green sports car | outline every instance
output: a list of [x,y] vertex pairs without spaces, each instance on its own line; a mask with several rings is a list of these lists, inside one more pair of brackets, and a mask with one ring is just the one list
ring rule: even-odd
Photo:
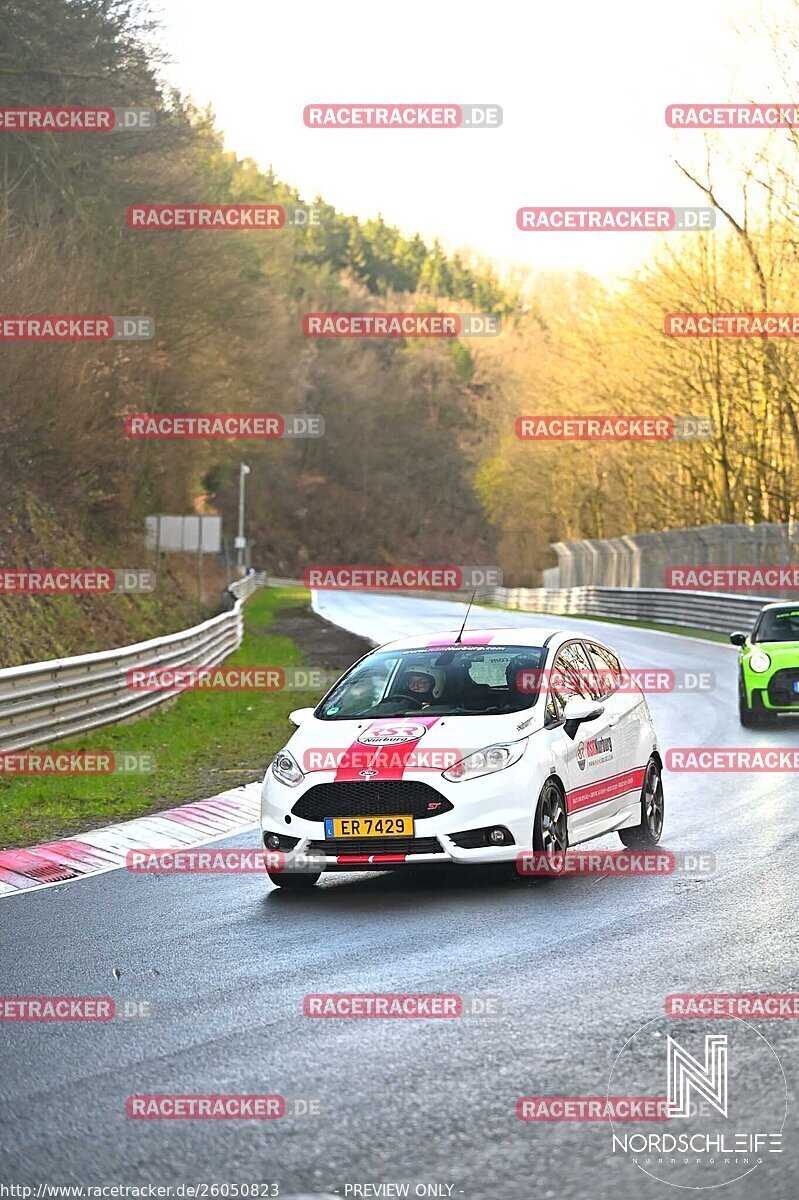
[[738,687],[740,724],[747,727],[763,723],[781,713],[799,715],[799,604],[776,602],[763,606],[750,636],[738,631],[730,635],[730,641],[739,647],[739,664]]

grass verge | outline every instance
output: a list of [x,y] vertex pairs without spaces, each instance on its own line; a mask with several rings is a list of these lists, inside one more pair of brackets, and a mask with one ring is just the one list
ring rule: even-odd
[[[294,692],[187,692],[151,715],[135,722],[108,727],[93,734],[56,743],[51,748],[148,752],[155,756],[156,770],[151,774],[88,776],[0,776],[0,847],[22,846],[164,809],[262,778],[267,761],[288,737],[287,713],[317,701],[315,694]],[[278,611],[307,605],[308,594],[304,589],[258,589],[245,606],[245,635],[241,648],[226,661],[226,665],[255,666],[302,666],[302,652],[290,638],[269,633]]]

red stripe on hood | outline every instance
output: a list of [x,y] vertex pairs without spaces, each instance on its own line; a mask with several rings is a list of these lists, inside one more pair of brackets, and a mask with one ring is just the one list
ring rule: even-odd
[[[405,742],[371,747],[357,738],[343,754],[336,772],[335,781],[402,780],[408,760],[420,742],[421,738],[413,738]],[[427,731],[440,720],[440,716],[427,717],[414,715],[410,720],[413,725],[422,725]],[[393,720],[387,718],[380,721],[372,722],[360,735],[376,728],[402,725],[402,719]],[[374,775],[364,776],[360,773],[365,769],[375,771]]]

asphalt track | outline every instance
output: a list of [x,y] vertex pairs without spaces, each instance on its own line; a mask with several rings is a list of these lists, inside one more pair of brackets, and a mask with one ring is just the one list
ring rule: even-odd
[[[122,870],[0,900],[1,992],[6,995],[98,995],[151,1001],[154,1016],[99,1024],[8,1023],[3,1027],[0,1180],[4,1184],[280,1183],[280,1196],[314,1193],[359,1196],[352,1186],[401,1181],[440,1185],[440,1195],[490,1200],[558,1197],[591,1200],[678,1195],[612,1151],[606,1123],[528,1123],[516,1118],[517,1098],[532,1095],[605,1096],[613,1061],[630,1035],[647,1022],[663,1018],[665,996],[677,992],[798,992],[799,826],[795,775],[670,774],[666,777],[666,848],[715,853],[717,869],[710,875],[569,878],[520,888],[480,871],[333,876],[306,896],[271,889],[261,876],[132,875]],[[797,727],[741,731],[735,711],[735,653],[729,646],[619,626],[484,610],[473,614],[469,626],[535,624],[590,630],[617,647],[628,666],[715,671],[718,686],[707,693],[651,695],[650,703],[663,746],[799,746]],[[303,997],[308,993],[441,993],[498,998],[501,1015],[444,1020],[313,1020],[303,1015]],[[142,1093],[266,1093],[319,1101],[322,1114],[269,1121],[131,1120],[126,1115],[125,1098]],[[375,640],[455,626],[464,607],[435,601],[328,593],[317,598],[320,614]],[[724,1197],[795,1198],[799,1192],[796,1140],[797,1023],[787,1018],[751,1022],[773,1047],[788,1078],[789,1108],[784,1151],[720,1192]],[[729,1093],[746,1098],[757,1128],[767,1128],[778,1090],[770,1055],[751,1052],[751,1038],[729,1061]],[[715,1022],[681,1021],[677,1033],[688,1043]],[[659,1065],[644,1091],[663,1095]],[[252,845],[250,833],[218,844]],[[695,1187],[693,1175],[671,1176]]]

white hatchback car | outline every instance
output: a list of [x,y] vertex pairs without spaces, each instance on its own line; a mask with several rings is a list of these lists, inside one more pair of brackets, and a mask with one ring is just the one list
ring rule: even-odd
[[660,749],[646,700],[638,686],[625,685],[625,671],[617,655],[596,639],[548,629],[509,628],[399,640],[370,652],[348,670],[315,708],[298,710],[289,717],[298,728],[267,770],[262,789],[262,830],[270,880],[283,887],[311,887],[323,871],[375,870],[434,863],[481,864],[508,862],[516,874],[519,854],[534,850],[561,861],[567,847],[616,831],[626,847],[653,847],[661,837],[664,812]]

